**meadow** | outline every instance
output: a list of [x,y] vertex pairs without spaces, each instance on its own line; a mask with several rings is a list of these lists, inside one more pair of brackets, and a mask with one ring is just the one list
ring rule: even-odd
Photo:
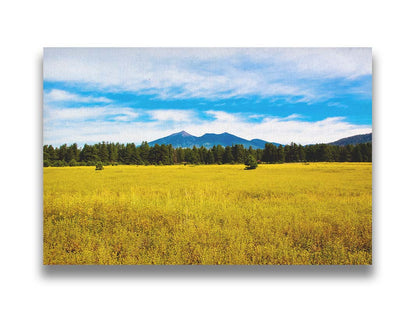
[[106,166],[104,170],[98,171],[93,167],[44,168],[44,251],[43,258],[44,264],[372,264],[372,163],[293,163],[289,164],[260,164],[256,170],[244,170],[244,165],[156,166]]

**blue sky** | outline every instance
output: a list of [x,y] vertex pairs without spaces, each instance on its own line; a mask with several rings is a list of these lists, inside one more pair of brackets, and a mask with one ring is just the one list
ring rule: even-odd
[[303,144],[330,142],[344,137],[371,132],[372,124],[372,56],[370,48],[269,48],[265,49],[221,48],[176,49],[164,48],[45,48],[44,53],[44,144],[59,145],[65,143],[94,143],[102,141],[139,143],[156,139],[183,130],[195,135],[227,132],[249,139],[257,138],[285,144],[292,142]]

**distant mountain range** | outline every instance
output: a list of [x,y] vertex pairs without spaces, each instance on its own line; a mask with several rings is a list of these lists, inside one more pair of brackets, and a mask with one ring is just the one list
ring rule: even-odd
[[[282,145],[278,143],[265,141],[260,139],[247,140],[226,132],[219,134],[207,133],[199,137],[190,134],[184,131],[182,131],[165,137],[149,142],[150,146],[166,144],[167,145],[171,144],[175,148],[181,147],[184,148],[190,148],[194,146],[199,147],[203,146],[207,148],[211,148],[216,145],[229,146],[238,144],[242,144],[245,148],[249,148],[250,146],[255,149],[263,149],[266,143],[271,143],[277,146]],[[341,139],[337,141],[328,144],[341,146],[351,144],[367,143],[372,141],[372,134],[358,135]]]
[[364,143],[372,142],[372,133],[368,133],[370,134],[357,135],[341,139],[334,142],[328,143],[331,145],[344,146],[352,144],[353,145],[357,144]]
[[[180,147],[185,148],[194,146],[199,147],[203,146],[207,148],[210,148],[216,145],[229,146],[238,144],[242,144],[245,148],[249,148],[250,146],[255,149],[259,148],[263,149],[265,144],[269,142],[259,139],[247,140],[237,136],[230,134],[226,132],[219,134],[207,133],[199,137],[190,134],[184,131],[182,131],[156,140],[148,143],[150,146],[154,146],[156,144],[162,145],[163,144],[167,145],[171,143],[174,148]],[[282,145],[278,143],[270,142],[271,143],[277,146]]]

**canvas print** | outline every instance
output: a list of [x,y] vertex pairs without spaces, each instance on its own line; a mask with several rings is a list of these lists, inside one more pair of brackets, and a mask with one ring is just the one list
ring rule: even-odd
[[43,63],[43,263],[47,265],[74,264],[234,265],[372,265],[372,48],[44,48]]

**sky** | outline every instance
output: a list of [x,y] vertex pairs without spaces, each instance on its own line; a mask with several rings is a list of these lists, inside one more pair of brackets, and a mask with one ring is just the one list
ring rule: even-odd
[[45,48],[43,62],[43,98],[44,144],[56,146],[75,143],[81,145],[102,142],[139,143],[143,141],[151,141],[183,130],[193,135],[200,136],[206,133],[220,133],[227,132],[249,140],[256,138],[283,144],[295,143],[302,144],[326,143],[350,136],[372,132],[372,48]]

